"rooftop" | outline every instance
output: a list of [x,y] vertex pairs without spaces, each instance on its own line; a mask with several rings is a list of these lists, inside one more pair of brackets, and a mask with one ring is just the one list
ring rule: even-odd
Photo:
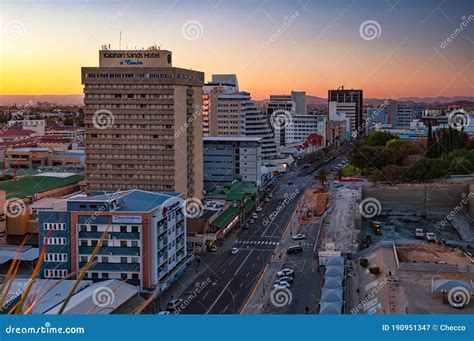
[[168,200],[173,198],[180,197],[182,193],[176,192],[151,192],[135,189],[134,190],[112,193],[108,193],[91,196],[77,196],[69,199],[68,202],[105,202],[105,201],[109,202],[120,198],[121,205],[114,211],[122,212],[147,212],[158,206],[160,206]]
[[206,142],[232,142],[236,141],[241,142],[258,142],[263,139],[260,137],[240,136],[210,136],[208,137],[203,137],[203,141]]
[[35,194],[74,184],[84,180],[84,176],[71,173],[44,173],[32,176],[26,176],[18,179],[5,181],[0,182],[0,190],[6,191],[6,199],[15,198],[23,198],[35,195]]
[[231,183],[223,186],[215,188],[212,192],[209,193],[209,196],[221,197],[225,197],[226,200],[235,201],[242,200],[245,195],[255,195],[258,193],[258,189],[253,183],[245,182],[240,180],[236,180]]
[[238,216],[240,210],[236,207],[229,207],[221,213],[211,224],[213,226],[219,229],[226,227],[236,216]]

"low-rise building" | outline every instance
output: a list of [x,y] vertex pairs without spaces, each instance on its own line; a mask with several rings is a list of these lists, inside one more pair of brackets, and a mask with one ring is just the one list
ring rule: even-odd
[[223,185],[225,183],[229,183],[237,179],[241,179],[242,181],[254,183],[258,187],[262,184],[261,173],[261,137],[231,136],[225,137],[204,137],[204,149],[203,147],[204,156],[203,160],[204,166],[204,187],[206,191],[212,191],[215,187]]
[[[63,278],[70,275],[75,279],[92,257],[93,264],[86,270],[85,279],[100,280],[119,279],[138,286],[143,290],[154,290],[158,286],[155,292],[159,294],[184,271],[191,258],[187,256],[186,245],[186,220],[182,209],[183,201],[181,193],[171,192],[156,193],[139,190],[129,190],[121,192],[91,196],[76,196],[67,200],[66,208],[57,210],[44,210],[39,212],[39,247],[46,245],[46,251],[40,273],[40,278]],[[103,244],[98,246],[102,237]],[[96,249],[97,255],[92,256]]]

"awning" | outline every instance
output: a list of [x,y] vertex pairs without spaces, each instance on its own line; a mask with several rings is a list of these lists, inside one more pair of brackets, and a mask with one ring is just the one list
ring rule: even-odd
[[344,267],[342,266],[326,266],[326,268],[324,276],[327,277],[332,277],[343,276],[344,272]]
[[342,308],[342,302],[321,302],[320,305],[320,309],[319,314],[341,314]]
[[342,286],[342,278],[341,278],[327,277],[329,278],[325,278],[325,283],[324,281],[323,289],[332,289],[341,288]]
[[343,292],[342,288],[330,289],[325,289],[323,288],[321,292],[321,298],[320,302],[342,302],[343,300]]
[[211,224],[214,227],[220,229],[226,227],[234,218],[238,216],[239,212],[239,208],[235,207],[229,207],[221,213]]

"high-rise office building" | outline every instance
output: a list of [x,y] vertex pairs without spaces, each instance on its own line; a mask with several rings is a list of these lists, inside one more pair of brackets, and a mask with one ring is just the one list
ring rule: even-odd
[[414,118],[414,102],[391,101],[387,108],[387,112],[388,122],[395,128],[409,128],[411,123]]
[[105,47],[99,51],[99,67],[82,67],[82,80],[85,96],[86,172],[86,178],[89,191],[112,191],[136,188],[149,191],[162,192],[174,191],[183,193],[187,197],[201,197],[203,189],[202,160],[202,87],[205,75],[201,72],[172,67],[172,52],[151,47],[146,50],[110,50]]
[[267,119],[264,112],[259,109],[252,100],[250,94],[239,90],[237,82],[237,77],[234,75],[213,75],[212,81],[204,86],[203,95],[203,124],[205,136],[237,136],[258,137],[262,138],[261,143],[262,158],[273,158],[276,154],[276,147],[273,132]]
[[342,88],[335,90],[329,90],[328,93],[329,120],[339,121],[343,120],[347,120],[348,130],[352,131],[365,132],[364,123],[363,100],[363,90],[349,89]]

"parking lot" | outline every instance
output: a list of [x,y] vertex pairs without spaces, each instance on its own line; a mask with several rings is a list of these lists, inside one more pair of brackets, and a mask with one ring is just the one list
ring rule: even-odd
[[[382,240],[387,241],[416,239],[415,232],[416,229],[422,229],[424,234],[424,240],[426,240],[426,233],[433,232],[435,233],[437,240],[447,240],[456,241],[461,240],[460,236],[452,226],[448,224],[442,228],[438,229],[436,227],[439,220],[428,216],[428,217],[404,215],[383,215],[371,219],[382,224],[381,234],[375,234],[369,223],[369,220],[365,219],[362,222],[362,228],[359,237],[359,241],[364,241],[367,235],[370,235],[374,244]],[[359,243],[361,248],[363,248],[363,242]]]

